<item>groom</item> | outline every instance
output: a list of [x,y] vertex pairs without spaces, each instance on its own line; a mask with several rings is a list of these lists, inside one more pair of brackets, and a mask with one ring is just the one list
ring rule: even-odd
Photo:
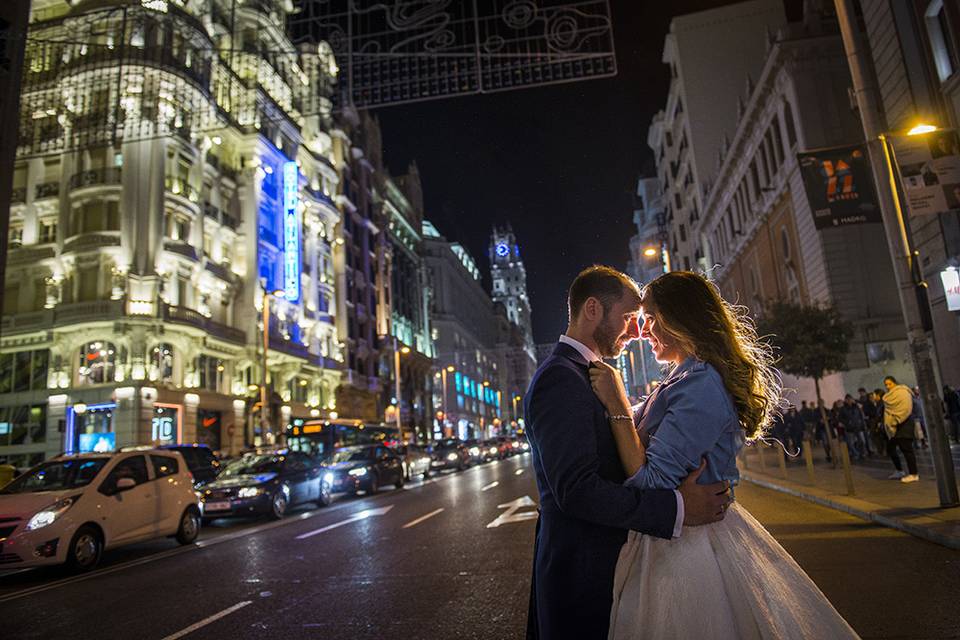
[[537,525],[527,637],[542,640],[569,638],[605,640],[608,632],[615,566],[629,529],[662,538],[679,537],[683,525],[698,525],[720,520],[728,498],[725,484],[696,485],[697,471],[687,478],[677,490],[639,490],[623,486],[624,474],[603,406],[592,392],[588,374],[589,363],[618,356],[627,343],[639,337],[640,290],[635,282],[624,274],[606,266],[593,266],[580,273],[568,290],[569,327],[552,354],[537,370],[526,396],[525,409],[540,500],[540,514]]

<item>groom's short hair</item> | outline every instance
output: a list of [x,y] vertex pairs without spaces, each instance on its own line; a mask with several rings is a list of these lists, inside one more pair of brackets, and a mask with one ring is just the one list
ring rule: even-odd
[[588,298],[595,297],[601,304],[605,313],[609,311],[613,304],[621,300],[626,296],[633,298],[639,308],[641,297],[641,292],[638,284],[629,276],[613,268],[602,265],[594,265],[580,272],[571,285],[568,294],[568,307],[569,317],[571,321],[576,317]]

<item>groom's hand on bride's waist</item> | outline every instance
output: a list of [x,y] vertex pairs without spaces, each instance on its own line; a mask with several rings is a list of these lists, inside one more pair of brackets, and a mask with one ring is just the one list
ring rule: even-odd
[[708,524],[722,520],[731,500],[728,481],[709,484],[697,484],[697,480],[706,467],[706,460],[703,460],[699,468],[684,479],[678,489],[683,499],[684,511],[684,526],[694,526]]

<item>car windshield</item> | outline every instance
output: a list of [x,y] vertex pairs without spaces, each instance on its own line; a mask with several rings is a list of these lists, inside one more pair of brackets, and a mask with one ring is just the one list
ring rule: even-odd
[[109,459],[105,457],[64,460],[57,460],[44,463],[30,470],[3,488],[0,493],[9,494],[67,490],[85,486],[93,480]]
[[282,458],[274,455],[248,455],[227,464],[222,473],[223,476],[253,475],[280,471]]
[[345,448],[334,451],[329,461],[334,464],[339,463],[369,460],[372,456],[372,449],[366,448]]

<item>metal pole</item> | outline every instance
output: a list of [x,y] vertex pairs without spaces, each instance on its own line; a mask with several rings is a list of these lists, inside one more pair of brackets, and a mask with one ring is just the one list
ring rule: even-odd
[[441,403],[442,418],[441,421],[441,429],[444,438],[446,434],[447,414],[447,369],[445,367],[441,369],[442,383],[442,393],[443,395]]
[[806,437],[803,442],[803,452],[809,485],[816,485],[816,479],[813,458],[813,441]]
[[852,0],[835,0],[836,9],[867,144],[888,245],[892,260],[907,336],[909,349],[926,414],[927,425],[931,435],[931,445],[940,504],[943,508],[960,505],[955,473],[944,424],[933,361],[928,339],[923,327],[922,318],[912,273],[913,257],[908,247],[903,247],[901,239],[906,229],[899,202],[895,180],[884,135],[886,124],[883,119],[875,75],[870,62],[869,51],[858,28]]
[[266,438],[269,427],[267,420],[267,405],[268,363],[269,333],[269,295],[264,285],[263,289],[262,312],[262,351],[263,355],[262,366],[262,380],[260,398],[260,415],[261,437]]
[[403,429],[401,417],[401,404],[400,357],[400,353],[398,340],[394,337],[394,355],[395,377],[396,412],[396,423],[398,431],[398,436],[401,442],[403,442]]

